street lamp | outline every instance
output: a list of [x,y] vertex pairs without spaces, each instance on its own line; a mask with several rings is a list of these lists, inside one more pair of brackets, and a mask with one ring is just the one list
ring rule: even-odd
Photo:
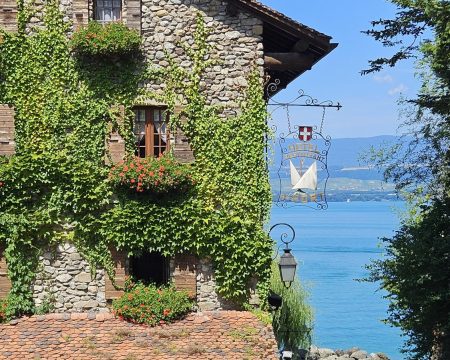
[[279,223],[272,226],[269,231],[269,235],[273,229],[279,226],[285,226],[289,228],[292,233],[291,238],[288,238],[288,234],[284,232],[281,234],[280,239],[285,245],[284,253],[281,256],[279,262],[279,269],[281,278],[283,283],[286,288],[290,288],[291,285],[295,278],[297,263],[294,257],[291,253],[291,248],[290,250],[289,245],[295,238],[295,232],[293,228],[289,224],[285,223]]
[[291,253],[291,249],[286,245],[286,248],[284,249],[284,253],[280,258],[279,267],[281,278],[286,288],[290,287],[295,278],[296,268],[297,264],[294,257]]

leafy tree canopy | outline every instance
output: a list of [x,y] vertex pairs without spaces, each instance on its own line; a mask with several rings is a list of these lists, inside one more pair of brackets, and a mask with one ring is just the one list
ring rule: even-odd
[[427,194],[415,198],[413,207],[394,237],[384,239],[387,254],[385,258],[370,265],[371,275],[369,281],[380,281],[380,287],[387,291],[390,304],[387,322],[402,329],[407,338],[404,351],[412,359],[425,359],[442,360],[450,358],[450,197],[450,51],[450,1],[434,0],[391,0],[398,8],[395,18],[387,20],[382,19],[372,22],[373,28],[364,32],[387,46],[397,49],[391,57],[375,59],[369,62],[370,68],[361,72],[365,74],[380,70],[387,66],[395,66],[401,59],[416,58],[422,86],[416,98],[403,100],[403,128],[407,130],[402,143],[390,148],[380,149],[369,158],[383,169],[385,177],[394,181],[399,189],[407,189],[418,194]]

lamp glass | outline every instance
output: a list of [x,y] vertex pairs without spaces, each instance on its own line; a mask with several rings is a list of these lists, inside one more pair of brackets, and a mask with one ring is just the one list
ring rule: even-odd
[[288,249],[284,249],[284,254],[280,257],[279,266],[280,273],[282,281],[286,283],[291,283],[294,281],[295,277],[296,268],[297,264],[294,257],[290,252],[292,250]]

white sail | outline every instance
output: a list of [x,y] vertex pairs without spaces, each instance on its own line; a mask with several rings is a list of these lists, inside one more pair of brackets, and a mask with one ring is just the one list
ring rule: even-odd
[[[301,177],[298,182],[294,185],[292,189],[294,190],[309,189],[313,190],[317,190],[317,166],[315,160],[314,162],[308,169]],[[292,164],[291,162],[291,181],[292,179]]]
[[291,160],[290,161],[290,167],[291,183],[293,187],[295,185],[300,181],[301,177],[299,173],[293,164]]

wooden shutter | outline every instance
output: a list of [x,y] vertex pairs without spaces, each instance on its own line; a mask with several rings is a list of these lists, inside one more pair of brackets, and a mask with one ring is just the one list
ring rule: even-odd
[[[129,275],[128,256],[126,252],[122,250],[110,249],[115,269],[115,282],[118,287],[123,287],[125,284],[125,278]],[[108,275],[106,275],[105,284],[105,299],[110,300],[116,299],[123,295],[124,291],[116,289]]]
[[[107,151],[111,157],[111,162],[116,163],[124,159],[126,150],[125,147],[125,142],[121,135],[116,130],[111,131],[111,132],[106,140]],[[119,109],[121,118],[119,119],[120,125],[122,125],[125,117],[125,110],[124,106],[120,106]],[[108,158],[105,160],[108,161]]]
[[13,32],[17,31],[17,0],[0,0],[0,28]]
[[3,254],[4,252],[4,248],[1,244],[0,247],[0,299],[2,299],[6,297],[11,287],[11,283],[7,276],[7,265],[6,260]]
[[141,29],[141,1],[139,0],[129,0],[127,1],[126,10],[126,18],[125,18],[127,26],[131,29],[135,29],[136,30],[140,33]]
[[[176,159],[177,160],[183,163],[189,163],[194,161],[194,155],[190,145],[188,139],[184,133],[179,129],[177,129],[174,135],[174,142],[172,145],[173,153]],[[183,109],[183,106],[176,106],[174,111],[176,115],[180,114]]]
[[196,283],[197,271],[197,258],[193,255],[184,254],[180,254],[175,256],[174,261],[174,266],[172,272],[172,278],[174,285],[177,290],[183,290],[188,292],[190,297],[196,298],[197,292]]
[[89,0],[73,0],[73,23],[75,28],[77,28],[87,24],[89,20]]
[[116,163],[124,159],[125,155],[125,142],[123,138],[121,137],[117,131],[113,131],[109,136],[108,140],[107,138],[107,143],[108,151],[111,157],[112,163]]
[[13,155],[15,151],[14,132],[14,110],[6,105],[0,105],[0,155]]

